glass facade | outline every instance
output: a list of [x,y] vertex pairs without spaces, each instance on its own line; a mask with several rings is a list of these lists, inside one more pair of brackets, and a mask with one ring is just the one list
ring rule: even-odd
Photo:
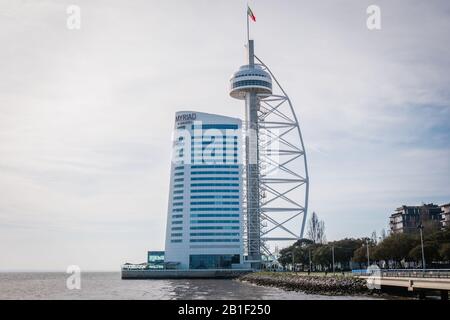
[[240,257],[237,253],[237,255],[189,255],[189,269],[229,269],[232,267],[232,264],[240,264]]
[[196,119],[196,121],[182,121],[175,126],[175,136],[173,142],[173,160],[171,176],[171,186],[169,204],[168,225],[166,233],[166,260],[170,262],[180,262],[180,268],[230,268],[232,263],[238,264],[242,261],[243,250],[242,235],[243,231],[242,222],[242,191],[241,130],[242,124],[239,119],[207,114],[195,113],[196,115],[185,116],[186,113],[181,113],[176,119]]
[[266,81],[258,80],[242,80],[234,83],[233,84],[233,88],[235,88],[243,86],[261,86],[266,87],[272,89],[272,84]]

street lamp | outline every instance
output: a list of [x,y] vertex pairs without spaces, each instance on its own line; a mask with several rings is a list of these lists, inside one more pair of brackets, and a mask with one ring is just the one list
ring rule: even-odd
[[334,251],[334,245],[332,245],[332,260],[333,274],[335,274],[335,266]]
[[423,270],[424,272],[426,268],[425,259],[424,251],[423,236],[423,231],[424,227],[421,222],[417,227],[420,231],[421,244],[422,260],[422,264]]
[[292,270],[295,271],[295,257],[294,259],[295,251],[294,252],[295,247],[292,251]]
[[311,253],[311,248],[308,248],[309,254],[309,272],[312,272],[312,268]]
[[370,252],[369,245],[369,241],[370,240],[366,239],[367,253],[367,257],[368,263],[367,268],[369,268],[370,264]]

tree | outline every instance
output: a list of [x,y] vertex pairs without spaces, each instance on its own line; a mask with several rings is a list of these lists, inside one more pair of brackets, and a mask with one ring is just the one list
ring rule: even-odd
[[319,225],[317,234],[317,238],[316,243],[323,244],[327,243],[326,242],[325,229],[325,224],[323,220],[321,220],[320,222],[319,220]]
[[313,212],[311,217],[308,223],[308,227],[307,234],[308,238],[313,241],[313,243],[317,244],[321,244],[325,243],[326,239],[325,234],[325,226],[324,222],[320,220],[315,212]]
[[[289,265],[293,262],[296,264],[301,264],[304,266],[309,264],[309,248],[304,245],[298,245],[298,241],[292,245],[286,248],[280,249],[278,260],[283,266]],[[310,240],[304,239],[308,241]]]
[[[435,260],[440,258],[439,257],[438,246],[434,243],[429,242],[425,242],[423,248],[424,246],[424,253],[426,262],[430,263]],[[422,247],[420,243],[419,245],[418,245],[411,249],[408,255],[411,260],[418,262],[422,261]]]
[[305,238],[303,238],[298,240],[293,244],[296,246],[300,246],[302,247],[310,245],[314,243],[312,240]]
[[[310,222],[310,226],[317,226],[309,228],[308,233],[311,235],[315,234],[316,243],[311,239],[300,239],[290,246],[281,250],[280,249],[278,261],[284,266],[291,264],[294,257],[296,264],[301,264],[303,269],[309,267],[309,258],[311,254],[313,265],[324,267],[330,267],[332,263],[332,247],[334,247],[334,253],[335,263],[340,265],[343,269],[348,268],[348,262],[352,261],[360,264],[360,266],[367,263],[367,243],[369,243],[370,249],[370,256],[371,262],[383,260],[387,262],[395,262],[396,265],[403,261],[421,261],[422,257],[420,237],[417,233],[411,234],[402,234],[390,233],[387,237],[383,237],[383,229],[381,233],[383,241],[380,241],[375,245],[374,237],[356,239],[346,238],[326,244],[318,242],[317,230],[320,229],[319,219],[315,213]],[[450,229],[430,231],[424,233],[424,248],[427,265],[434,261],[450,261]]]
[[328,244],[334,246],[335,256],[335,262],[340,264],[342,268],[349,268],[350,266],[349,264],[353,256],[356,249],[362,246],[363,240],[361,239],[345,238]]
[[314,264],[319,265],[322,267],[329,267],[332,263],[332,257],[331,246],[326,245],[322,245],[314,250],[312,258]]
[[292,251],[291,246],[286,248],[281,249],[279,253],[280,255],[278,259],[279,262],[284,266],[292,262]]
[[405,259],[409,258],[409,253],[411,249],[420,244],[420,240],[416,236],[405,234],[392,234],[382,242],[375,247],[373,251],[372,257],[377,260],[386,260],[384,261],[392,260],[398,263]]
[[443,261],[450,261],[450,243],[444,243],[441,247],[439,251],[440,256]]
[[365,247],[361,246],[355,250],[352,259],[352,261],[359,264],[360,267],[360,269],[362,264],[367,263],[367,250]]

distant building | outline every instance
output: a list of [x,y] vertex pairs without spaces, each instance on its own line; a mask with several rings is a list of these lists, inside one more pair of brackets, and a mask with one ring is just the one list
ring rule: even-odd
[[446,203],[448,204],[441,205],[442,219],[441,223],[443,228],[449,228],[450,226],[450,203]]
[[392,233],[412,233],[417,232],[417,228],[421,223],[425,226],[429,225],[430,226],[434,225],[436,226],[440,226],[442,217],[441,211],[441,207],[437,205],[433,204],[424,204],[420,206],[408,206],[404,205],[396,209],[394,213],[390,217],[390,229]]

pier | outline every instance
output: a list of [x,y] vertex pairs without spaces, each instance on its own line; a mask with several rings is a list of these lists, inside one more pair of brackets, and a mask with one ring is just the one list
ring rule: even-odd
[[441,300],[448,300],[448,293],[450,290],[450,269],[429,269],[425,270],[409,269],[398,269],[396,270],[382,270],[378,272],[367,273],[366,270],[359,270],[352,272],[355,274],[361,274],[357,276],[363,279],[370,280],[382,287],[402,287],[411,292],[417,292],[422,299],[426,297],[427,292],[434,291],[439,291],[441,295]]

